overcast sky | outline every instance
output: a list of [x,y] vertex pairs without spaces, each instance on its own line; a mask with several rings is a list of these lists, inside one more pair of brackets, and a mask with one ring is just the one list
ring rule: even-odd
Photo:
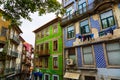
[[38,13],[33,13],[35,14],[31,14],[32,20],[32,22],[31,22],[27,20],[22,19],[23,22],[21,26],[20,27],[23,32],[23,34],[21,34],[21,35],[25,41],[33,45],[34,47],[35,40],[35,36],[33,32],[31,32],[43,25],[50,21],[56,17],[54,13],[50,13],[42,16],[38,16]]

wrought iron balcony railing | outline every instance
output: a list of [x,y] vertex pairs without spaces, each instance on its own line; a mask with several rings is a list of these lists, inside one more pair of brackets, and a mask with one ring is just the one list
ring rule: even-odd
[[19,37],[15,35],[10,35],[10,39],[14,42],[18,44],[20,43]]
[[50,53],[49,52],[51,51],[47,50],[41,50],[36,52],[38,53],[40,57],[50,56]]
[[118,3],[118,1],[120,2],[119,0],[96,0],[95,1],[85,7],[84,7],[81,9],[79,9],[71,14],[72,15],[68,15],[62,19],[61,23],[62,27],[63,27],[71,23],[75,22],[79,20],[87,17],[91,15],[92,14],[98,13],[96,12],[99,11],[109,8],[111,5],[111,4],[116,3]]
[[14,57],[18,57],[18,52],[17,51],[13,51],[11,50],[10,56]]

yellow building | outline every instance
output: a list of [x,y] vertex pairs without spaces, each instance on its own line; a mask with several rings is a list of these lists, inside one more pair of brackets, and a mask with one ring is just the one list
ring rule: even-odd
[[10,24],[10,22],[5,20],[1,14],[1,9],[0,12],[0,78],[4,71],[4,65],[3,64],[5,60],[5,55],[4,57],[5,51],[2,49],[5,48],[8,37],[8,28]]
[[[17,26],[16,25],[11,27],[9,27],[11,23],[10,24],[10,20],[8,21],[3,18],[2,14],[1,14],[0,15],[0,80],[6,80],[6,79],[8,80],[12,78],[14,80],[16,79],[13,77],[17,76],[18,72],[20,71],[17,71],[21,69],[17,67],[19,67],[21,57],[20,57],[22,53],[22,48],[20,52],[19,46],[21,45],[20,42],[21,38],[20,40],[20,34],[22,33],[21,29]],[[2,10],[0,10],[1,13],[2,13]],[[19,60],[19,65],[18,63]]]

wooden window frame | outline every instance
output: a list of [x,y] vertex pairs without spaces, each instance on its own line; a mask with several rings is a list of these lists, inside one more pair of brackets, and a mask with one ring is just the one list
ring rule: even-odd
[[[53,57],[53,66],[54,69],[58,69],[59,65],[59,63],[58,58],[59,60],[58,56],[54,56],[56,57]],[[57,58],[57,60],[55,59],[54,58]]]
[[58,40],[54,40],[53,43],[53,51],[58,51]]
[[56,23],[53,27],[53,33],[57,33],[58,31],[58,25]]
[[[79,12],[79,14],[81,10],[81,14],[86,12],[87,10],[87,5],[86,1],[80,4],[78,4],[78,8]],[[86,7],[83,7],[84,4],[86,4]],[[82,8],[80,10],[79,7],[82,6]],[[84,12],[84,10],[85,10],[85,11]]]
[[39,67],[43,67],[43,65],[42,62],[43,64],[42,60],[43,62],[42,58],[39,58]]
[[47,57],[45,58],[44,59],[44,64],[45,62],[44,67],[47,68],[48,68],[49,64],[49,58]]
[[[81,47],[82,59],[82,65],[86,67],[95,67],[96,66],[95,63],[95,56],[94,49],[93,45],[89,45]],[[84,56],[83,49],[85,47],[89,47],[90,46],[91,47],[91,51],[93,62],[93,64],[85,64],[84,60]]]
[[119,43],[120,45],[120,41],[111,41],[113,42],[103,43],[104,52],[106,63],[108,68],[120,68],[120,65],[116,66],[118,65],[110,65],[109,63],[107,51],[106,46],[106,44],[113,43]]
[[[100,19],[102,27],[102,29],[105,29],[115,25],[116,23],[115,22],[114,13],[113,15],[113,10],[111,9],[109,10],[108,10],[100,14]],[[112,11],[112,16],[111,16],[101,19],[101,15],[107,12],[110,12],[108,11]],[[113,25],[111,25],[109,24],[109,20],[107,19],[112,18],[113,18]],[[104,25],[102,21],[105,20],[106,20],[107,24],[107,27],[102,26]]]
[[54,80],[54,77],[57,77],[57,80],[59,80],[59,75],[53,75],[52,80]]
[[[75,28],[74,25],[71,25],[67,27],[67,39],[72,39],[75,38]],[[73,30],[70,31],[68,31],[68,28],[73,27]],[[72,32],[71,34],[72,34],[73,36],[69,37],[69,32]],[[73,31],[73,32],[72,31]]]
[[[79,28],[80,31],[79,31],[81,35],[88,34],[92,31],[90,31],[89,20],[90,19],[86,19],[81,21],[80,20],[79,26],[80,30]],[[89,32],[84,32],[86,33],[81,32],[84,30],[82,28],[86,26],[88,26],[89,30]],[[80,25],[82,21],[83,22],[87,20],[88,22],[88,24],[87,24],[83,26]]]
[[44,80],[46,80],[45,78],[46,74],[48,77],[48,80],[50,80],[50,74],[47,74],[45,72],[44,76]]

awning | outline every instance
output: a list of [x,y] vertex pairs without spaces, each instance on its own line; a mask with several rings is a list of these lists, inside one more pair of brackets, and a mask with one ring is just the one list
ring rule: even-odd
[[66,72],[64,76],[64,78],[75,79],[79,79],[80,75],[79,73],[74,73]]
[[42,77],[42,73],[40,72],[35,72],[33,73],[35,77],[36,76]]

